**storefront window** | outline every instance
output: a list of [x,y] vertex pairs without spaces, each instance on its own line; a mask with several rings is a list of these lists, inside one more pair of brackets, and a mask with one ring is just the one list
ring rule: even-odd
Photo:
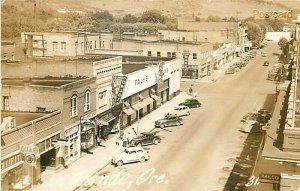
[[94,146],[95,137],[94,136],[94,128],[93,128],[91,129],[90,129],[82,134],[81,141],[81,148],[84,149],[88,149]]

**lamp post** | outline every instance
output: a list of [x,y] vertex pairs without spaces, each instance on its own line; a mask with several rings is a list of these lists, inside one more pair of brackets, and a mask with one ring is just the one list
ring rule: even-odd
[[138,114],[137,119],[137,137],[139,134],[139,129],[140,123],[139,125],[140,117],[140,112],[139,114],[140,109],[140,105],[138,104],[140,104],[140,100],[138,100],[137,107],[138,105],[138,109],[137,116]]

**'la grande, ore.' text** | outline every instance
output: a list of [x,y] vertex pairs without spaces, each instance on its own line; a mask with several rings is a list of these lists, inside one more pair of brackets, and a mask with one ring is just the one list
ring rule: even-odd
[[124,169],[120,171],[116,174],[111,176],[108,175],[94,176],[85,181],[83,184],[84,187],[95,186],[103,187],[116,186],[124,186],[123,188],[127,190],[132,186],[134,185],[139,186],[143,184],[168,184],[168,180],[166,174],[155,174],[155,168],[152,168],[148,169],[142,173],[134,180],[131,179],[130,173],[127,172],[126,173]]

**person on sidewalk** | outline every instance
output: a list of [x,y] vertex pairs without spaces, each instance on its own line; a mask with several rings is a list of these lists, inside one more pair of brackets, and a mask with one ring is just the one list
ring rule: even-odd
[[116,145],[118,146],[122,144],[123,142],[123,141],[121,136],[117,136],[116,141]]

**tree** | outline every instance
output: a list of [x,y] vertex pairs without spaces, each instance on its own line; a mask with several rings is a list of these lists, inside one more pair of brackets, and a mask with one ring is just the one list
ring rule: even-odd
[[223,21],[222,18],[221,18],[218,16],[208,16],[208,21],[217,22],[222,22]]
[[155,10],[149,10],[144,12],[143,12],[142,16],[140,18],[140,22],[147,23],[158,23],[165,24],[166,20],[166,18],[162,13],[161,11]]
[[281,37],[278,43],[279,46],[282,51],[283,56],[284,55],[287,55],[289,51],[289,42],[286,38],[282,37]]
[[249,20],[246,24],[246,25],[248,29],[247,33],[248,37],[248,38],[252,43],[254,47],[259,46],[261,39],[262,41],[263,32],[264,31],[262,31],[260,26],[254,22],[250,21]]
[[130,14],[128,14],[124,16],[122,20],[122,23],[136,23],[138,20],[139,19],[135,16]]
[[98,11],[94,13],[89,13],[91,18],[94,20],[98,21],[98,20],[113,21],[114,19],[113,15],[108,12],[109,11],[105,11],[99,12]]

